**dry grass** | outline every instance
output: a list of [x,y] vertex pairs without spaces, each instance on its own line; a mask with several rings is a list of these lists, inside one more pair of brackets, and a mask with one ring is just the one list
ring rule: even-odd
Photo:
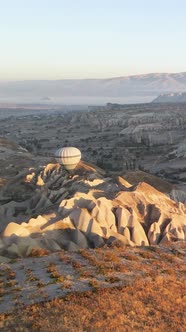
[[156,332],[166,331],[179,332],[185,331],[185,326],[186,322],[184,314],[184,307],[186,299],[183,290],[183,283],[172,276],[168,277],[159,276],[154,279],[150,278],[144,280],[143,278],[136,280],[134,284],[121,288],[99,289],[97,282],[92,280],[91,284],[97,292],[88,292],[80,294],[76,293],[70,295],[63,299],[58,299],[42,304],[37,304],[18,310],[10,315],[1,315],[1,331],[23,331],[64,332],[72,331],[109,332],[115,331],[120,332],[139,331],[143,332],[147,331]]
[[60,274],[58,270],[56,265],[52,263],[51,262],[48,266],[46,271],[50,274],[51,282],[52,283],[62,283],[61,288],[69,288],[67,287],[71,285],[71,283],[68,279],[67,281],[66,278],[63,274]]
[[82,256],[83,257],[87,259],[90,263],[92,265],[96,268],[97,274],[104,275],[114,272],[129,272],[127,266],[122,263],[119,258],[114,252],[112,249],[108,249],[108,251],[106,250],[101,251],[91,250],[93,251],[81,250],[80,252]]
[[[185,331],[186,323],[185,309],[186,303],[186,291],[184,259],[186,243],[163,248],[158,247],[140,248],[108,248],[92,250],[81,250],[74,256],[69,253],[60,253],[59,260],[73,266],[75,273],[72,278],[87,278],[88,285],[93,290],[82,293],[73,292],[64,298],[48,301],[46,293],[45,303],[35,304],[24,307],[18,303],[17,309],[10,314],[0,315],[0,331],[9,331],[74,332],[88,331],[93,332],[148,332],[181,332]],[[59,283],[59,288],[70,290],[72,283],[71,276],[66,276],[59,273],[57,264],[51,263],[46,266],[46,270],[51,278],[51,283]],[[1,287],[4,291],[8,292],[15,280],[15,275],[11,269],[6,269],[1,272],[3,276],[7,276],[6,282],[7,288]],[[32,269],[27,269],[26,274],[29,279],[34,277]],[[44,285],[38,281],[38,288],[43,289]],[[106,282],[109,287],[103,289]],[[115,283],[119,283],[116,289]]]
[[32,250],[29,256],[32,257],[41,257],[49,254],[50,253],[49,250],[41,248],[36,248],[38,249],[32,249]]

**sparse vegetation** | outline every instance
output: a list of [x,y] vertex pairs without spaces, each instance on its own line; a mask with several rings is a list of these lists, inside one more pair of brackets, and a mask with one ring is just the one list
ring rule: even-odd
[[35,304],[14,312],[10,315],[4,314],[1,315],[1,331],[26,331],[24,330],[45,332],[50,331],[72,331],[109,332],[113,331],[124,332],[150,331],[155,332],[164,331],[185,332],[184,295],[182,282],[171,276],[164,278],[159,276],[154,279],[149,277],[147,281],[142,278],[137,280],[131,285],[124,287],[108,289],[100,289],[98,284],[94,281],[90,282],[96,292],[74,293],[67,296],[63,299],[56,299],[52,301],[41,304]]
[[[1,331],[44,331],[97,331],[120,331],[150,331],[157,332],[162,331],[183,332],[185,323],[184,308],[186,287],[184,278],[185,274],[184,256],[185,252],[185,242],[178,245],[174,244],[164,247],[145,247],[104,248],[81,250],[77,253],[58,253],[58,263],[50,258],[48,264],[44,263],[43,267],[48,278],[48,282],[44,282],[37,278],[32,268],[26,268],[20,261],[20,270],[25,269],[25,274],[28,285],[32,285],[33,292],[31,299],[33,304],[40,295],[45,303],[28,305],[24,309],[20,302],[22,291],[13,266],[18,262],[11,264],[11,268],[5,268],[0,271],[0,289],[1,303],[6,295],[12,294],[16,308],[11,314],[0,314],[1,321],[0,326]],[[57,287],[62,292],[67,290],[70,294],[61,299],[57,298],[51,301],[47,292],[47,287]],[[92,290],[78,293],[74,293],[74,281],[86,284]],[[69,275],[59,272],[60,263],[71,267],[73,272]],[[43,257],[33,258],[38,261]]]

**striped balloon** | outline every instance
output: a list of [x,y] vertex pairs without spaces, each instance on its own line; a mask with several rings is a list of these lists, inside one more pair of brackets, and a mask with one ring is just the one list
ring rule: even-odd
[[55,157],[56,161],[64,166],[66,170],[72,170],[76,167],[79,162],[81,158],[81,154],[80,150],[74,147],[63,147],[65,148],[58,149],[55,154]]

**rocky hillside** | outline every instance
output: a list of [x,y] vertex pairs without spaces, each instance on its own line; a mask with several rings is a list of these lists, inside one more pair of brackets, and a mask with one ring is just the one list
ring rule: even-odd
[[[35,116],[36,115],[21,116],[5,118],[0,121],[0,133],[3,141],[2,148],[0,143],[0,151],[2,151],[0,161],[1,174],[0,177],[5,178],[15,175],[20,170],[26,167],[34,167],[38,165],[42,165],[49,162],[56,149],[62,146],[75,146],[79,148],[82,153],[83,159],[98,165],[108,172],[112,172],[125,176],[128,171],[144,171],[159,177],[171,183],[175,189],[182,191],[177,193],[182,202],[186,202],[186,196],[184,193],[186,190],[186,107],[184,103],[176,104],[164,104],[150,103],[152,104],[129,105],[109,104],[105,107],[98,107],[87,111],[81,111],[41,115]],[[12,141],[17,144],[17,148],[12,149],[10,156],[10,147],[5,151],[4,147],[6,139],[8,147]],[[20,146],[24,147],[27,151],[20,150]],[[143,177],[138,181],[143,181]]]
[[115,240],[125,245],[134,246],[161,244],[161,245],[171,241],[182,241],[186,239],[186,206],[181,203],[176,203],[147,183],[143,182],[133,186],[121,177],[106,177],[100,169],[81,162],[74,174],[69,175],[60,164],[49,164],[45,167],[33,168],[11,181],[1,190],[0,225],[1,234],[0,243],[0,256],[17,257],[23,257],[31,255],[34,250],[46,250],[46,252],[54,252],[63,249],[75,251],[81,248],[93,248],[111,244]]
[[[162,176],[169,181],[174,181],[178,184],[181,184],[180,189],[185,191],[186,171],[186,109],[185,104],[146,104],[133,106],[127,105],[113,104],[109,103],[106,107],[100,107],[90,112],[78,112],[74,114],[68,114],[68,124],[66,124],[71,132],[68,136],[68,141],[72,145],[77,143],[77,137],[81,135],[78,145],[86,159],[95,163],[97,161],[99,165],[105,169],[123,173],[129,170],[144,170],[155,175]],[[89,133],[89,137],[85,136],[84,132],[86,129]],[[66,138],[68,134],[63,134]]]
[[162,94],[159,96],[154,100],[153,99],[153,103],[185,103],[186,101],[186,92],[176,92],[174,93]]
[[[7,183],[10,179],[15,177],[15,176],[19,174],[19,172],[23,172],[27,169],[32,166],[33,167],[37,166],[41,163],[44,162],[44,158],[39,157],[39,155],[36,159],[33,154],[29,153],[27,149],[24,148],[15,142],[6,138],[0,137],[0,188]],[[34,138],[31,143],[31,145],[34,141]]]

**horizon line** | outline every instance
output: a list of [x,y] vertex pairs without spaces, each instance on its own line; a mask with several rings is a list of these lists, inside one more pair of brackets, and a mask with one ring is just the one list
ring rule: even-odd
[[122,78],[126,78],[133,77],[142,76],[159,75],[157,74],[163,75],[167,75],[182,74],[186,74],[186,71],[181,71],[177,72],[153,72],[138,74],[133,74],[118,76],[107,77],[93,78],[89,77],[79,78],[55,78],[57,79],[51,78],[52,79],[48,78],[44,79],[44,78],[35,78],[19,79],[0,79],[0,82],[12,82],[31,81],[53,81],[72,80],[108,80]]

